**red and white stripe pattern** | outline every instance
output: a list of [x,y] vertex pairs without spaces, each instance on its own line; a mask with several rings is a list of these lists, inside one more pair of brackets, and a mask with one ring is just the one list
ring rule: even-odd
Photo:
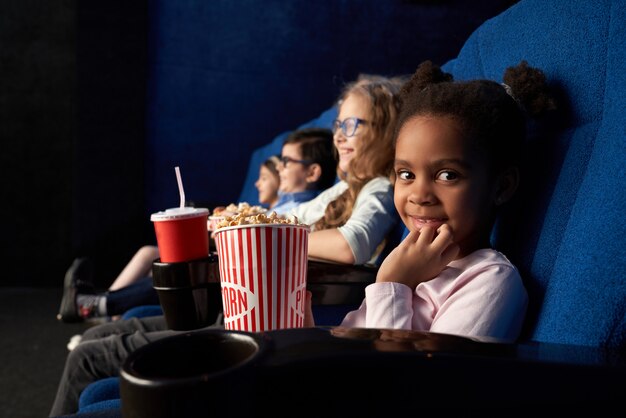
[[229,330],[250,331],[254,332],[278,329],[304,327],[304,308],[307,273],[307,258],[309,227],[305,225],[275,224],[254,224],[220,228],[215,233],[215,241],[218,253],[225,328]]

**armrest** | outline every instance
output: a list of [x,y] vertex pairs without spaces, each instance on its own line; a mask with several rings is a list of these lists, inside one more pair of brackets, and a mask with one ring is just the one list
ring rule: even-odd
[[309,259],[308,266],[307,287],[312,293],[312,305],[359,305],[365,296],[364,290],[367,285],[375,282],[378,268],[373,266],[340,264]]
[[[341,393],[349,387],[358,397],[353,400],[335,398],[324,407],[329,411],[348,412],[352,415],[389,415],[411,412],[418,404],[428,410],[485,413],[501,416],[504,407],[536,414],[545,405],[558,406],[560,411],[579,412],[579,407],[594,407],[594,412],[626,409],[626,354],[616,349],[533,342],[510,343],[486,339],[473,339],[457,336],[427,332],[379,329],[352,329],[337,327],[328,329],[328,335],[320,330],[279,330],[266,333],[276,346],[275,352],[265,364],[273,381],[267,385],[278,393],[288,385],[280,384],[307,373],[306,388],[298,388],[311,397]],[[316,389],[315,382],[324,381],[324,390]],[[392,399],[403,399],[400,403],[388,402]]]

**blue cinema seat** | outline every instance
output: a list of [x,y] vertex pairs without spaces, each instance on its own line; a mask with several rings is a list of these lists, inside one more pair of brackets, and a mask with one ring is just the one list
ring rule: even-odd
[[500,81],[506,67],[527,59],[530,65],[543,69],[552,86],[559,94],[562,107],[560,120],[550,126],[535,127],[537,132],[527,145],[521,189],[511,208],[500,220],[494,233],[494,243],[520,268],[530,295],[530,306],[523,338],[532,341],[602,347],[624,347],[626,342],[626,257],[624,251],[626,192],[624,180],[624,164],[626,153],[626,2],[618,0],[588,1],[524,0],[479,27],[466,42],[458,56],[444,66],[457,79],[486,78]]
[[[523,0],[481,25],[469,38],[456,58],[445,64],[444,69],[459,79],[486,78],[501,81],[505,68],[525,60],[544,71],[561,104],[560,114],[556,123],[543,122],[532,127],[533,136],[527,144],[520,190],[506,212],[502,214],[493,233],[493,244],[507,255],[520,269],[530,296],[529,312],[520,342],[549,343],[626,351],[626,257],[624,249],[626,230],[624,219],[626,204],[625,170],[626,146],[626,2],[619,0],[602,0],[591,2],[584,0]],[[263,159],[277,152],[283,137],[277,137],[272,143],[256,151],[249,166],[247,179],[240,198],[246,201],[252,192],[256,169]],[[325,123],[332,118],[333,109],[328,109],[318,118]]]

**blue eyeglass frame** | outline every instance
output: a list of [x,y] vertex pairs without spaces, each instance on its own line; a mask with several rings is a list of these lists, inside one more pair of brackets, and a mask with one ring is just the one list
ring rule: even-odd
[[[346,137],[351,137],[355,135],[358,128],[359,124],[363,124],[364,125],[368,123],[366,120],[355,117],[349,117],[341,121],[338,119],[333,120],[332,125],[333,134],[340,128]],[[350,134],[347,133],[346,128],[346,122],[351,120],[355,122],[354,131]]]
[[285,167],[290,163],[299,163],[304,165],[307,166],[313,163],[313,161],[309,160],[300,160],[285,156],[280,156],[279,159],[280,163]]

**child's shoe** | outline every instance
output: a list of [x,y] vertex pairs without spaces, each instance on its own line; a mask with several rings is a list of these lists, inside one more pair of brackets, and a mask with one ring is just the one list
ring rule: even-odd
[[94,287],[91,280],[92,276],[92,266],[90,261],[85,258],[76,258],[67,271],[64,280],[64,286],[63,295],[59,312],[57,315],[57,319],[64,322],[81,322],[85,319],[93,316],[98,309],[98,296],[94,294]]

